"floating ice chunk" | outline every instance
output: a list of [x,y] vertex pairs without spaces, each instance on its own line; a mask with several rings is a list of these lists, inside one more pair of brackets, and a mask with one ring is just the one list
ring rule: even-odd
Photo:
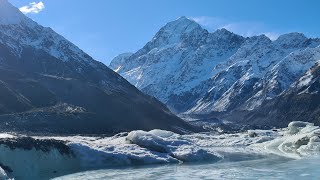
[[283,131],[283,136],[267,142],[263,144],[265,144],[265,148],[277,154],[295,158],[300,158],[301,156],[313,154],[320,154],[320,141],[319,137],[320,133],[320,127],[316,126],[312,123],[296,121],[289,123],[287,131]]
[[0,179],[3,180],[9,180],[9,178],[6,172],[5,173],[5,169],[4,171],[0,166]]
[[320,155],[320,140],[319,136],[312,136],[309,140],[307,144],[308,145],[303,145],[296,150],[302,155]]
[[181,146],[172,152],[172,156],[184,162],[195,162],[212,161],[216,161],[221,160],[222,156],[218,154],[202,149],[194,147],[187,146],[183,145],[184,146]]
[[69,145],[73,150],[75,152],[76,156],[80,160],[81,164],[84,169],[93,168],[100,168],[112,166],[135,165],[150,164],[173,163],[178,163],[179,161],[173,158],[167,154],[157,152],[153,152],[146,149],[140,147],[136,145],[128,144],[109,145],[99,149],[88,146],[78,143],[70,143]]
[[258,135],[255,131],[251,130],[248,130],[248,133],[249,137],[253,138],[251,137],[257,137]]
[[289,131],[288,133],[292,135],[297,133],[303,128],[307,126],[315,126],[313,125],[315,124],[306,122],[298,121],[294,121],[290,123],[289,123],[288,127]]
[[[310,135],[311,137],[316,136],[320,137],[320,128],[318,127],[317,129],[312,131]],[[316,127],[317,127],[317,126],[316,125]]]
[[[182,139],[177,135],[173,137],[174,133],[163,131],[156,130],[156,131],[147,132],[143,131],[134,131],[130,132],[126,138],[128,142],[135,144],[141,147],[146,148],[150,150],[162,153],[166,153],[175,158],[181,161],[185,162],[210,160],[210,161],[214,160],[218,160],[220,157],[216,154],[200,148],[193,142]],[[154,135],[156,134],[161,135],[162,137]]]
[[263,137],[259,137],[255,142],[256,143],[261,143],[269,141],[274,139],[274,137],[264,136]]
[[152,130],[148,132],[156,136],[158,136],[163,138],[167,138],[173,136],[173,135],[177,135],[177,134],[170,131],[155,129],[156,130]]
[[318,152],[319,155],[320,153],[320,138],[318,136],[314,136],[310,138],[308,144],[300,147],[298,150],[298,152],[304,153],[305,152],[310,151],[314,151]]
[[192,142],[186,140],[174,138],[174,139],[165,138],[155,135],[156,134],[165,135],[163,136],[168,136],[169,132],[164,133],[157,130],[156,133],[152,133],[143,131],[134,131],[130,132],[126,138],[129,142],[151,150],[154,151],[165,153],[169,153],[174,149],[178,147],[183,145],[187,145],[192,146]]

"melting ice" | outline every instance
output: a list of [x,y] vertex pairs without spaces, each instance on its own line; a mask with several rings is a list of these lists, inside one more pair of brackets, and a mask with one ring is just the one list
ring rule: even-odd
[[[269,178],[281,177],[285,178],[305,176],[313,178],[319,176],[316,170],[319,164],[317,159],[320,152],[320,128],[311,123],[301,122],[291,122],[287,128],[270,130],[252,130],[244,132],[230,134],[202,133],[183,135],[176,134],[172,132],[160,130],[144,131],[134,131],[127,133],[121,133],[111,137],[85,137],[81,136],[63,137],[32,137],[36,142],[51,139],[56,140],[55,145],[50,147],[32,148],[27,149],[20,146],[16,147],[6,144],[0,144],[1,175],[6,178],[29,179],[62,177],[57,179],[104,179],[112,178],[116,179],[153,178],[170,178],[179,179],[184,177],[210,179],[220,179],[241,178],[252,179],[264,177]],[[12,139],[19,137],[16,135],[8,135],[2,134],[0,139]],[[307,163],[311,164],[306,167]]]

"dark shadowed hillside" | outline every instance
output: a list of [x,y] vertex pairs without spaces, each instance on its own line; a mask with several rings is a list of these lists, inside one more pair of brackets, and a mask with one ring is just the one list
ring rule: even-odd
[[25,16],[20,11],[5,0],[0,0],[0,106],[0,130],[7,131],[46,132],[55,133],[112,133],[137,129],[153,129],[158,128],[181,132],[181,129],[194,130],[191,126],[175,116],[159,101],[142,93],[124,79],[115,73],[103,64],[94,60],[73,44],[49,28],[42,27]]

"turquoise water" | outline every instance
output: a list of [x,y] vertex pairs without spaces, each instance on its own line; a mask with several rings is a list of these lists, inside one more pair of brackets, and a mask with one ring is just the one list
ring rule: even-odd
[[134,167],[126,168],[108,169],[84,172],[73,174],[58,178],[57,179],[63,180],[67,179],[84,180],[88,180],[93,179],[97,180],[114,179],[118,180],[131,179],[184,179],[182,180],[189,179],[267,179],[265,180],[274,179],[320,179],[320,157],[296,160],[273,156],[255,159],[251,159],[242,161],[241,160],[229,162],[227,161],[215,163],[188,164],[163,165]]

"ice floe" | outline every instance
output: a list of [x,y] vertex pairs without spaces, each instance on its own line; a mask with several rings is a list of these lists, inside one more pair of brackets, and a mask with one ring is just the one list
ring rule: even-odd
[[270,151],[279,155],[286,156],[293,158],[300,158],[304,156],[316,155],[320,155],[320,143],[319,139],[320,133],[320,127],[316,126],[312,123],[309,123],[297,121],[289,124],[287,128],[280,132],[283,135],[271,141],[264,142],[264,143],[256,146],[265,147],[265,149]]
[[129,133],[126,139],[131,143],[136,144],[141,147],[147,148],[149,150],[168,154],[174,158],[178,160],[183,162],[206,161],[216,161],[220,159],[219,155],[209,151],[201,148],[195,143],[189,140],[183,139],[179,135],[171,133],[167,131],[155,130],[157,131],[144,132],[146,131],[134,131]]
[[117,134],[111,137],[91,137],[79,136],[57,137],[38,137],[40,136],[27,137],[19,135],[0,134],[0,161],[3,173],[0,168],[0,173],[5,177],[17,177],[20,179],[35,179],[42,176],[53,177],[76,172],[95,169],[100,169],[118,166],[126,166],[152,164],[179,163],[192,162],[200,162],[204,161],[214,163],[221,161],[235,161],[248,160],[252,156],[257,157],[264,156],[268,154],[290,158],[298,159],[320,154],[320,128],[311,123],[301,122],[291,122],[287,128],[268,130],[251,130],[244,132],[229,134],[221,134],[214,132],[199,133],[184,135],[180,135],[172,132],[160,130],[144,131],[139,130],[130,132]]

